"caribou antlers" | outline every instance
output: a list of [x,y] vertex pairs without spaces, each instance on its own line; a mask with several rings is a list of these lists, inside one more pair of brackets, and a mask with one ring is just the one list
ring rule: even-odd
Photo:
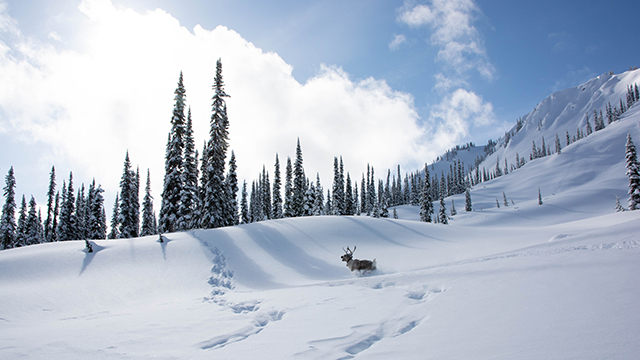
[[352,271],[356,270],[369,271],[376,270],[376,260],[371,261],[369,260],[363,260],[353,259],[353,254],[356,249],[355,245],[353,250],[350,250],[348,246],[346,250],[343,248],[345,254],[341,256],[342,261],[345,261],[348,268]]

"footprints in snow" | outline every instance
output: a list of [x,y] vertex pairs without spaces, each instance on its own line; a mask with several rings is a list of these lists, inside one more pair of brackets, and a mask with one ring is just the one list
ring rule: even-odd
[[266,312],[257,312],[250,324],[238,330],[226,334],[220,335],[199,343],[198,345],[201,349],[205,350],[222,348],[227,345],[244,340],[251,336],[259,333],[272,321],[276,321],[281,320],[284,313],[280,311],[273,310]]

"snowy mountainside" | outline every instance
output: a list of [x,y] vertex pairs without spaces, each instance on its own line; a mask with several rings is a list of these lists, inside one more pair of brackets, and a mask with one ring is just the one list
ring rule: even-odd
[[[484,146],[465,146],[458,149],[454,151],[449,151],[449,154],[446,153],[440,156],[437,160],[427,164],[431,177],[435,176],[436,174],[439,178],[443,173],[445,177],[450,173],[450,167],[456,165],[458,160],[459,160],[463,163],[465,172],[474,167],[477,160],[482,160],[486,155],[484,148]],[[419,169],[421,174],[424,172],[423,168]]]
[[505,144],[507,138],[500,138],[496,152],[487,157],[480,167],[491,171],[495,169],[497,159],[500,159],[500,167],[504,168],[504,159],[506,158],[509,166],[515,164],[516,154],[529,161],[534,141],[537,147],[541,147],[543,138],[548,148],[555,153],[555,138],[557,133],[563,150],[567,146],[566,137],[567,130],[571,137],[575,136],[579,127],[586,134],[586,119],[585,114],[589,116],[591,126],[594,127],[593,110],[605,112],[607,104],[619,107],[620,99],[626,104],[627,86],[632,86],[640,82],[640,70],[632,70],[618,75],[602,75],[592,79],[581,85],[556,92],[550,95],[539,103],[534,110],[522,117],[522,128],[517,132],[517,124],[509,131],[511,135],[509,141]]
[[[447,225],[417,222],[419,208],[405,205],[397,209],[400,220],[352,216],[325,216],[282,219],[217,229],[165,234],[161,244],[156,236],[129,239],[92,241],[94,253],[84,251],[84,241],[49,243],[0,251],[0,358],[95,359],[212,359],[387,359],[392,358],[415,359],[631,359],[640,353],[637,275],[640,271],[640,211],[614,212],[615,195],[625,204],[628,181],[625,176],[624,149],[627,133],[640,144],[640,106],[635,105],[616,122],[562,149],[562,153],[537,159],[508,174],[472,187],[473,212],[464,212],[464,194],[445,199],[448,208],[453,200],[458,212]],[[618,76],[592,80],[583,86],[593,90],[586,101],[572,88],[544,100],[538,108],[547,112],[541,130],[521,130],[487,162],[495,166],[495,156],[508,157],[519,145],[530,151],[532,139],[578,121],[579,112],[572,109],[618,96],[625,83],[638,81],[636,71]],[[346,246],[357,246],[356,259],[376,259],[379,269],[371,274],[351,273],[340,258]],[[476,159],[472,151],[458,151],[458,157],[469,156],[468,166]],[[543,205],[538,205],[537,188],[541,189]],[[560,104],[561,95],[574,106]],[[445,175],[450,165],[441,161]],[[503,206],[503,192],[509,205]]]

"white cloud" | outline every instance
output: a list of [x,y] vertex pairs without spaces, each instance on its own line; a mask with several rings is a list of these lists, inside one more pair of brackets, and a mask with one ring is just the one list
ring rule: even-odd
[[[215,61],[221,57],[228,98],[231,148],[236,152],[239,176],[250,180],[256,177],[264,164],[271,170],[278,151],[283,170],[287,157],[295,154],[296,138],[300,137],[307,174],[313,179],[318,170],[325,187],[331,184],[333,156],[342,155],[347,169],[356,179],[369,161],[380,171],[401,164],[408,170],[418,167],[446,148],[428,150],[421,145],[426,130],[418,124],[419,119],[411,95],[392,90],[384,81],[371,78],[355,81],[338,67],[324,66],[318,75],[302,85],[291,76],[292,67],[276,54],[257,48],[234,31],[222,26],[210,31],[197,26],[190,32],[168,13],[158,10],[140,14],[128,9],[114,7],[109,0],[84,0],[78,9],[89,19],[83,32],[86,48],[77,51],[65,50],[20,35],[13,43],[0,43],[0,122],[0,130],[30,141],[48,144],[47,151],[53,165],[66,158],[75,171],[93,177],[109,191],[117,190],[125,153],[129,151],[133,164],[139,164],[142,172],[149,166],[157,210],[160,204],[165,148],[173,103],[173,95],[180,71],[183,71],[188,103],[192,109],[197,148],[201,147],[208,134]],[[0,9],[0,30],[16,29]]]
[[389,46],[390,50],[397,50],[402,44],[406,42],[406,38],[405,35],[401,34],[397,35],[395,35],[393,40],[389,43]]
[[433,0],[430,5],[421,4],[411,7],[407,2],[400,12],[397,20],[413,27],[428,26],[432,32],[429,40],[431,44],[439,48],[437,58],[447,69],[456,73],[460,76],[473,69],[477,70],[479,74],[490,80],[494,77],[495,70],[488,60],[482,39],[477,29],[473,24],[476,16],[480,11],[473,0]]
[[462,89],[458,89],[448,95],[437,105],[432,108],[430,119],[431,122],[437,124],[434,139],[438,147],[443,147],[449,144],[457,144],[469,134],[469,128],[477,126],[485,126],[495,122],[492,104],[483,102],[482,97],[470,91]]

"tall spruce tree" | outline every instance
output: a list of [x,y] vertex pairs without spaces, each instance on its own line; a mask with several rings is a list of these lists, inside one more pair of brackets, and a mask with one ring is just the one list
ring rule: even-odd
[[276,156],[274,168],[274,175],[273,190],[272,194],[273,196],[272,215],[274,219],[278,219],[283,217],[282,200],[281,190],[282,184],[278,154],[276,152]]
[[[339,165],[338,157],[334,157],[334,175],[332,191],[333,195],[332,204],[332,215],[343,215],[345,207],[345,201],[344,178],[342,172],[341,161]],[[339,158],[342,160],[342,157]]]
[[23,194],[20,208],[18,212],[18,217],[16,233],[16,238],[14,246],[19,247],[26,246],[26,229],[27,211],[27,207],[25,195]]
[[470,190],[468,189],[466,189],[465,194],[465,211],[470,212],[468,211],[472,211],[472,203],[471,199]]
[[438,219],[440,224],[448,224],[448,217],[446,213],[446,208],[444,200],[444,198],[441,198],[440,201],[440,206]]
[[94,178],[89,188],[88,197],[89,218],[88,223],[88,230],[87,239],[105,239],[107,231],[106,220],[106,215],[104,205],[104,199],[103,195],[104,191],[99,184],[96,186]]
[[629,181],[629,185],[628,196],[629,194],[628,207],[629,210],[636,210],[640,209],[640,164],[638,163],[636,147],[632,141],[630,133],[628,133],[626,145],[625,157],[626,163],[626,174]]
[[298,137],[296,152],[296,159],[294,165],[293,193],[292,204],[292,210],[293,216],[304,216],[304,211],[306,188],[306,179],[303,166],[303,157],[299,139]]
[[77,224],[76,239],[86,239],[87,229],[86,230],[87,220],[87,214],[85,194],[84,182],[78,190],[76,200],[76,218]]
[[226,212],[229,207],[228,193],[225,189],[225,164],[229,138],[228,130],[229,126],[225,98],[230,96],[224,90],[224,85],[221,60],[219,58],[216,63],[216,73],[213,87],[214,93],[212,107],[212,113],[210,123],[210,138],[207,144],[206,153],[203,151],[203,160],[206,164],[206,168],[203,169],[201,184],[203,188],[204,198],[202,201],[201,218],[200,226],[205,229],[221,227],[227,224],[228,217]]
[[197,162],[191,115],[191,110],[189,106],[184,137],[184,145],[183,168],[181,183],[182,183],[182,192],[180,196],[180,201],[178,215],[178,222],[177,226],[178,230],[188,230],[193,228],[195,224],[195,213],[198,202],[198,175]]
[[[347,171],[347,174],[345,184],[345,202],[344,215],[355,215],[356,211],[356,207],[354,203],[354,195],[351,180],[350,175]],[[356,198],[357,200],[357,195]]]
[[49,185],[47,195],[47,215],[44,226],[44,233],[45,241],[49,242],[53,241],[53,234],[52,227],[53,229],[54,211],[54,204],[56,193],[56,185],[55,168],[56,167],[52,166],[50,177]]
[[[145,195],[143,199],[142,222],[141,231],[140,236],[144,236],[153,235],[157,234],[157,230],[155,227],[155,214],[153,206],[153,197],[151,194],[150,171],[149,168],[147,172],[147,177],[145,189]],[[196,198],[193,199],[195,202]]]
[[123,172],[120,183],[119,232],[119,238],[133,238],[138,236],[138,223],[136,220],[140,217],[137,214],[137,209],[139,209],[139,205],[136,207],[138,186],[136,184],[136,173],[131,170],[131,164],[128,152],[127,150],[125,159]]
[[315,201],[313,207],[313,214],[311,215],[317,216],[324,215],[324,193],[323,188],[320,181],[319,173],[317,173],[315,192],[316,191],[315,197]]
[[[183,76],[181,71],[179,78],[177,87],[175,91],[174,106],[171,121],[172,127],[168,137],[167,148],[165,158],[165,173],[160,214],[160,227],[162,233],[173,232],[179,229],[180,217],[180,205],[184,187],[183,176],[184,168],[185,128],[185,117],[184,113],[186,92],[183,83]],[[121,236],[126,236],[126,234],[121,234]],[[121,202],[125,200],[121,198]]]
[[432,222],[432,216],[434,212],[433,205],[433,200],[431,196],[431,191],[430,176],[427,164],[425,162],[425,167],[424,171],[425,175],[425,182],[423,186],[420,202],[420,221],[425,222]]
[[249,208],[247,197],[248,196],[247,191],[247,184],[245,180],[243,183],[241,199],[241,223],[243,224],[250,223]]
[[44,242],[42,226],[41,220],[37,214],[37,205],[34,197],[32,195],[29,202],[29,208],[27,217],[26,222],[25,240],[25,245],[38,244]]
[[287,161],[285,171],[285,189],[284,196],[283,217],[294,217],[293,210],[293,171],[292,167],[291,158],[287,156]]
[[[239,208],[237,199],[238,187],[238,182],[236,170],[237,170],[235,154],[232,149],[229,162],[229,169],[225,181],[225,189],[227,200],[227,208],[226,219],[227,217],[226,225],[231,226],[239,224]],[[270,210],[270,195],[265,209]],[[268,187],[268,176],[267,178],[267,184],[266,192],[270,191]],[[268,211],[268,218],[271,218],[270,211]]]
[[16,228],[15,211],[16,207],[15,198],[15,190],[16,184],[13,167],[10,168],[5,178],[5,187],[3,188],[3,192],[5,200],[2,210],[2,214],[0,220],[0,249],[8,249],[13,247],[16,239]]
[[[115,202],[114,202],[112,215],[110,225],[110,231],[107,239],[116,239],[120,237],[119,231],[120,207],[119,194],[116,194]],[[64,199],[64,193],[63,196]]]
[[[69,182],[66,188],[63,192],[60,212],[60,219],[58,225],[58,241],[64,241],[77,239],[77,221],[75,209],[75,198],[73,184],[73,175],[70,171]],[[65,186],[64,181],[63,183],[63,189]]]

